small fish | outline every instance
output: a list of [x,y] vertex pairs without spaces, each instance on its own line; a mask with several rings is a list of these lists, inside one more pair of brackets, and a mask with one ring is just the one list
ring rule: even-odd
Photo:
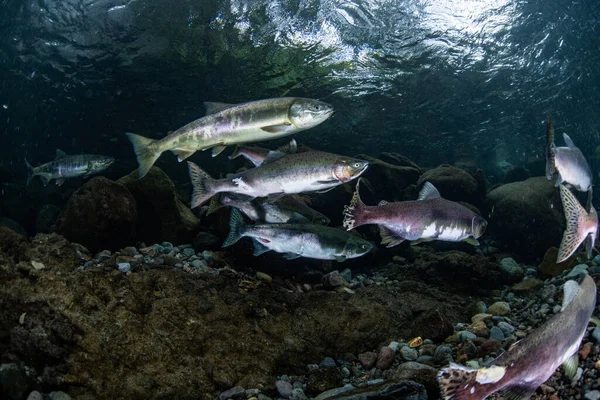
[[336,260],[340,262],[353,258],[359,257],[367,253],[373,248],[373,244],[365,240],[341,230],[325,226],[312,224],[268,224],[246,225],[241,214],[237,209],[232,209],[230,224],[230,233],[224,242],[223,247],[231,246],[243,237],[249,237],[253,239],[255,250],[253,255],[257,256],[272,250],[283,254],[285,259],[293,259],[302,257],[325,260]]
[[563,185],[560,185],[560,191],[562,203],[566,219],[566,227],[559,249],[557,257],[557,263],[562,262],[571,256],[583,242],[587,239],[586,248],[588,258],[591,258],[592,252],[597,235],[598,223],[598,218],[596,210],[590,204],[590,211],[589,213],[583,208],[570,190]]
[[366,206],[359,197],[359,181],[350,205],[345,207],[343,226],[348,230],[367,224],[378,224],[383,243],[390,247],[396,246],[405,240],[416,241],[411,244],[432,240],[453,241],[464,241],[473,245],[480,245],[477,240],[483,233],[487,225],[486,220],[467,208],[458,203],[442,198],[434,185],[429,182],[425,183],[416,201],[409,201],[389,203],[385,201],[381,201],[378,206]]
[[572,371],[577,369],[579,346],[596,305],[596,285],[590,276],[586,275],[580,285],[572,279],[564,283],[564,298],[561,310],[540,327],[531,332],[528,336],[512,345],[509,349],[498,357],[490,366],[478,369],[470,369],[458,364],[451,363],[449,367],[442,369],[438,375],[438,381],[441,387],[441,397],[445,400],[483,400],[495,392],[502,391],[504,399],[524,400],[529,398],[541,384],[547,380],[561,364],[565,364],[565,371]]
[[237,145],[233,153],[229,157],[229,159],[234,159],[240,156],[242,156],[249,161],[256,167],[260,166],[266,159],[276,157],[282,153],[287,154],[292,154],[297,152],[297,144],[294,138],[287,144],[280,147],[276,150],[271,150],[260,147],[250,147]]
[[255,168],[231,176],[223,179],[213,179],[194,163],[188,162],[193,189],[191,209],[201,205],[217,193],[226,192],[240,194],[252,198],[269,196],[272,201],[279,198],[285,194],[290,194],[315,191],[324,192],[360,176],[368,168],[368,162],[361,160],[324,152],[304,152],[284,156]]
[[572,186],[579,191],[588,192],[588,198],[586,210],[590,210],[592,194],[592,173],[590,167],[581,151],[567,134],[562,133],[567,147],[556,147],[554,143],[554,130],[550,116],[547,120],[546,149],[546,176],[548,180],[552,180],[556,174],[557,177],[555,185],[565,184],[570,187]]
[[291,135],[318,125],[328,119],[335,112],[331,105],[317,100],[291,97],[282,97],[248,102],[240,104],[205,103],[208,112],[205,116],[187,124],[159,140],[155,140],[131,133],[126,133],[134,148],[139,165],[139,178],[144,177],[163,152],[170,151],[177,155],[180,162],[186,159],[199,150],[212,149],[213,157],[218,155],[229,145],[268,140]]
[[33,167],[25,157],[25,162],[29,171],[27,182],[27,186],[35,176],[40,176],[45,187],[51,179],[56,179],[56,185],[61,186],[67,178],[82,177],[86,178],[104,170],[114,163],[114,158],[100,155],[82,154],[72,155],[68,155],[57,148],[55,160],[36,167]]
[[311,221],[304,216],[294,211],[283,208],[277,204],[266,201],[259,201],[258,199],[238,198],[224,193],[222,196],[214,196],[211,200],[207,215],[211,214],[223,206],[235,207],[253,221],[261,223],[310,223]]

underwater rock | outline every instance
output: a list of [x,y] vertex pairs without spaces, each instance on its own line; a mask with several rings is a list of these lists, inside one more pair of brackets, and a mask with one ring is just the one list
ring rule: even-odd
[[402,381],[412,381],[422,385],[425,389],[429,398],[434,399],[439,396],[439,389],[436,377],[437,375],[437,369],[427,365],[412,361],[403,363],[396,369],[390,378],[391,380]]
[[464,170],[447,164],[443,164],[433,169],[431,169],[423,173],[416,184],[420,187],[427,181],[431,182],[438,190],[443,198],[453,201],[462,201],[476,206],[480,206],[484,198],[485,193],[480,189],[480,185],[476,179],[470,174]]
[[152,167],[144,178],[138,180],[138,169],[128,175],[120,178],[117,182],[127,187],[135,199],[138,217],[136,222],[137,234],[137,240],[150,243],[154,242],[167,241],[177,244],[191,243],[197,231],[200,222],[190,209],[180,201],[176,193],[174,183],[159,167]]
[[22,370],[17,364],[11,363],[9,364],[0,364],[0,394],[2,394],[4,398],[11,400],[20,400],[24,398],[26,393],[30,390],[31,383],[28,379],[24,370]]
[[509,183],[527,180],[530,178],[530,174],[528,170],[522,166],[511,166],[506,173],[503,179],[504,183]]
[[500,186],[488,193],[486,204],[489,225],[486,233],[497,237],[503,247],[512,253],[516,253],[525,261],[535,261],[541,259],[549,247],[560,243],[565,225],[565,219],[563,214],[559,192],[550,181],[543,177],[535,177],[520,182],[516,182]]
[[53,204],[45,204],[38,210],[36,218],[36,226],[35,224],[36,233],[50,233],[61,211],[59,207]]
[[517,294],[524,294],[533,291],[537,290],[543,286],[543,281],[535,278],[530,278],[516,284],[512,286],[511,290]]
[[510,306],[507,302],[501,301],[499,301],[494,303],[487,309],[488,313],[493,315],[494,316],[504,316],[509,314],[511,310]]
[[376,368],[383,370],[387,369],[391,366],[395,359],[395,354],[391,347],[383,346],[380,350],[378,355],[376,364]]
[[6,226],[0,225],[0,252],[12,259],[13,262],[17,262],[21,260],[26,260],[27,258],[25,254],[29,246],[27,239],[13,230]]
[[389,152],[383,152],[378,157],[381,161],[398,166],[411,167],[417,169],[422,175],[422,169],[414,162],[407,157],[397,153]]
[[513,258],[507,257],[500,260],[500,266],[503,272],[506,276],[508,280],[513,281],[519,281],[523,279],[524,275],[524,271],[516,261]]
[[23,227],[16,221],[10,218],[4,217],[0,217],[0,226],[5,226],[22,236],[22,237],[26,238],[28,237],[27,233]]
[[428,310],[418,316],[413,323],[413,333],[417,336],[430,339],[434,341],[441,341],[453,333],[454,329],[453,325],[450,320],[445,309],[441,308]]
[[561,263],[557,263],[558,248],[554,247],[550,247],[546,252],[541,262],[538,266],[538,271],[542,276],[549,277],[554,277],[560,275],[564,271],[569,270],[580,263],[587,261],[587,255],[583,252],[576,253]]
[[416,185],[418,180],[422,173],[421,169],[407,159],[406,165],[400,165],[388,162],[363,154],[358,154],[357,158],[365,160],[369,162],[369,167],[362,176],[367,182],[371,192],[367,190],[360,194],[367,205],[377,205],[381,200],[394,201],[402,201],[412,199],[412,192],[407,192],[407,188],[412,185]]
[[105,249],[118,249],[130,245],[134,241],[135,227],[137,216],[135,199],[125,186],[102,177],[96,177],[87,182],[72,195],[56,222],[57,232],[72,241],[86,246],[90,251],[95,252]]
[[315,395],[322,392],[338,387],[342,385],[342,376],[340,370],[335,367],[326,367],[322,368],[318,368],[311,371],[306,383],[306,393]]
[[359,361],[365,369],[371,369],[375,364],[377,360],[378,354],[375,352],[368,351],[370,352],[367,352],[361,353],[357,356]]

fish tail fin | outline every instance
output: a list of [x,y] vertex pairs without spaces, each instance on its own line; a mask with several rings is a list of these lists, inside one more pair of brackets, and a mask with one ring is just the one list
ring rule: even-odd
[[139,177],[140,179],[144,177],[162,153],[162,151],[156,151],[155,146],[151,146],[158,141],[156,140],[148,138],[132,133],[125,133],[133,146],[139,166]]
[[547,129],[546,134],[546,176],[548,180],[552,179],[556,172],[555,164],[554,143],[554,130],[550,116],[547,117],[546,125]]
[[242,236],[246,228],[246,225],[243,219],[243,217],[239,210],[234,207],[231,212],[230,221],[230,231],[222,246],[223,247],[227,247],[232,245],[236,243]]
[[442,400],[475,400],[484,399],[483,393],[477,393],[480,385],[476,381],[478,370],[469,369],[458,364],[450,363],[450,366],[443,369],[438,373],[437,378],[440,386],[441,396]]
[[28,186],[35,175],[34,172],[34,167],[30,164],[25,156],[24,160],[28,169],[28,175],[26,183],[26,186]]
[[230,160],[238,157],[242,154],[240,152],[241,148],[238,143],[238,145],[235,146],[234,150],[230,156],[228,157]]
[[194,163],[188,161],[189,173],[193,189],[191,204],[190,208],[194,208],[203,204],[215,194],[211,184],[215,181],[210,176]]
[[212,214],[225,206],[222,204],[220,196],[213,196],[210,201],[207,212],[206,213],[207,216]]
[[362,217],[364,213],[366,206],[361,200],[359,192],[360,177],[357,182],[355,191],[351,200],[350,204],[344,207],[343,216],[343,227],[348,231],[353,229],[358,226],[363,225]]
[[561,198],[566,220],[566,227],[559,249],[557,259],[557,263],[562,262],[571,256],[586,238],[589,232],[585,228],[584,220],[588,217],[588,214],[570,190],[563,185],[560,185],[560,190]]

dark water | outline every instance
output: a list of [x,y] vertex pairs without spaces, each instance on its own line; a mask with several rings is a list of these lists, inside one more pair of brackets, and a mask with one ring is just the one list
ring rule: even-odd
[[[503,177],[499,164],[542,166],[546,115],[552,114],[558,134],[567,131],[594,165],[599,138],[600,82],[600,1],[524,1],[498,0],[461,1],[341,0],[231,0],[227,1],[115,0],[0,1],[0,122],[1,146],[0,176],[4,186],[24,183],[27,173],[23,160],[26,154],[35,165],[52,159],[56,147],[70,153],[95,153],[117,157],[117,162],[106,175],[116,179],[137,167],[131,147],[123,133],[129,131],[156,138],[204,115],[203,101],[237,102],[288,95],[318,98],[333,104],[338,110],[332,119],[296,137],[300,142],[327,151],[349,154],[365,153],[376,156],[383,151],[399,152],[425,167],[471,159],[484,169],[491,180]],[[186,169],[168,153],[156,163],[177,181],[187,181]],[[209,157],[201,153],[191,158],[211,170]],[[212,171],[227,167],[223,156],[213,164]]]

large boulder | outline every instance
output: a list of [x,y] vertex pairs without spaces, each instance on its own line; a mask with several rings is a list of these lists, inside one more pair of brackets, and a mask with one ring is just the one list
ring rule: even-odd
[[177,196],[174,183],[160,168],[153,167],[144,178],[139,179],[137,170],[121,178],[117,182],[123,185],[132,193],[137,206],[138,218],[136,222],[138,240],[148,243],[167,241],[177,244],[192,243],[200,222],[188,207],[181,202]]
[[422,174],[417,183],[419,187],[428,181],[434,185],[445,199],[456,201],[460,201],[480,206],[485,196],[485,179],[479,179],[462,169],[447,164],[443,164]]
[[73,194],[56,222],[56,231],[71,241],[79,243],[87,247],[90,251],[95,252],[105,249],[114,250],[133,244],[135,236],[135,224],[137,216],[135,199],[125,186],[103,177],[96,177],[87,182]]
[[534,177],[529,179],[500,186],[490,192],[487,197],[486,206],[489,216],[487,233],[497,237],[506,250],[520,255],[526,261],[536,261],[542,258],[548,249],[560,243],[565,226],[565,222],[559,192],[550,181],[543,177]]

